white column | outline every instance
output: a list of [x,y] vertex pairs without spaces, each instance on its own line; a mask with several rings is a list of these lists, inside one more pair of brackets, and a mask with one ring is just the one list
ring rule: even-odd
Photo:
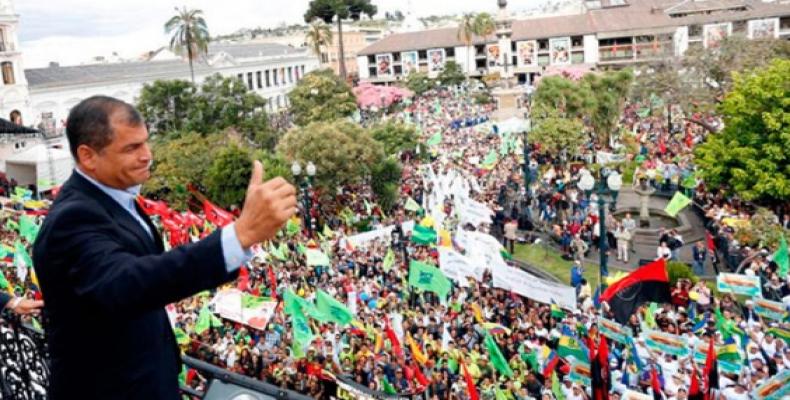
[[361,56],[357,56],[358,75],[360,79],[369,79],[368,60],[367,56],[363,56],[359,55]]
[[594,35],[586,35],[583,37],[584,55],[584,63],[589,64],[596,64],[599,60],[599,43],[597,37]]
[[[500,52],[500,56],[502,57],[501,62],[504,65],[501,69],[503,78],[509,78],[513,76],[513,71],[515,67],[512,63],[511,40],[509,37],[500,37],[498,41]],[[507,62],[507,66],[508,65],[506,74],[505,71],[504,66]]]

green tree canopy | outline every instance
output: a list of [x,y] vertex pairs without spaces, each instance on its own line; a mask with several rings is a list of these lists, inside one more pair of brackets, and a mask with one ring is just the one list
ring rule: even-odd
[[336,76],[330,69],[323,69],[308,73],[304,77],[288,95],[291,102],[291,109],[296,125],[305,126],[313,122],[329,121],[350,116],[357,110],[356,99],[350,87]]
[[406,77],[405,81],[405,85],[407,88],[415,93],[415,95],[421,95],[435,87],[435,81],[428,77],[427,73],[417,72],[412,72]]
[[151,83],[144,84],[137,103],[137,107],[148,125],[149,131],[153,134],[164,132],[184,131],[189,122],[190,109],[194,103],[195,96],[197,89],[195,85],[185,80],[158,80]]
[[387,157],[373,167],[371,178],[371,189],[378,199],[378,203],[388,212],[397,204],[399,183],[401,176],[402,169],[400,164],[394,157]]
[[218,150],[216,156],[207,171],[205,183],[207,196],[218,205],[227,208],[233,205],[242,206],[244,198],[251,174],[252,166],[252,155],[250,150],[235,143],[231,143]]
[[777,58],[765,68],[739,73],[733,73],[733,89],[725,97],[719,109],[723,117],[725,128],[719,133],[710,135],[705,143],[699,146],[695,153],[695,162],[701,169],[704,181],[710,186],[724,188],[746,200],[761,201],[787,201],[790,197],[790,127],[790,60]]
[[443,85],[451,86],[460,84],[464,82],[466,78],[460,66],[456,62],[452,61],[447,61],[444,66],[444,69],[440,73],[437,78],[441,83]]
[[192,132],[170,140],[159,139],[154,141],[152,148],[154,162],[151,177],[143,186],[143,194],[165,200],[177,209],[185,209],[190,195],[185,189],[191,184],[197,186],[203,193],[205,189],[201,186],[205,181],[207,170],[212,163],[216,154],[216,150],[228,139],[218,134],[206,136]]
[[409,125],[392,122],[391,121],[374,126],[371,131],[373,138],[382,145],[386,155],[394,155],[401,151],[414,150],[418,142],[418,136],[414,127]]
[[288,162],[298,161],[301,165],[306,165],[308,161],[312,161],[316,167],[316,184],[324,188],[333,189],[343,184],[361,182],[363,178],[369,177],[373,169],[383,158],[383,150],[382,145],[375,141],[368,131],[358,125],[345,120],[336,120],[331,122],[315,122],[303,127],[295,128],[286,133],[277,146],[277,153]]
[[562,150],[566,150],[569,158],[579,154],[581,146],[585,143],[587,136],[584,131],[584,124],[577,118],[570,118],[560,117],[556,112],[552,112],[545,117],[535,120],[535,126],[530,132],[528,138],[529,142],[536,142],[541,144],[542,148],[552,154],[559,154]]

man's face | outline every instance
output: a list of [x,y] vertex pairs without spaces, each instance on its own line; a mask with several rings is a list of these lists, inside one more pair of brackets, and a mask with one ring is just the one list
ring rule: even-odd
[[150,177],[150,166],[152,159],[152,154],[148,142],[148,131],[144,124],[137,126],[130,126],[113,118],[112,124],[114,133],[112,140],[106,147],[99,151],[93,149],[86,145],[81,145],[78,151],[80,165],[94,176],[103,184],[119,189],[123,189],[142,184]]

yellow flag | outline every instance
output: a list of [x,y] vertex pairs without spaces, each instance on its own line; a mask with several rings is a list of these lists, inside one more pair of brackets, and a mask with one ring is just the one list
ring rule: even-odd
[[442,247],[450,248],[452,247],[452,243],[451,239],[450,232],[444,229],[440,229],[439,232],[439,239],[440,237],[439,246]]
[[424,365],[427,361],[427,357],[421,350],[417,344],[413,339],[410,334],[407,334],[407,341],[410,347],[414,360],[418,362],[420,365]]
[[474,303],[472,303],[470,307],[471,307],[474,315],[475,320],[480,324],[483,324],[485,321],[483,317],[482,311],[478,304]]

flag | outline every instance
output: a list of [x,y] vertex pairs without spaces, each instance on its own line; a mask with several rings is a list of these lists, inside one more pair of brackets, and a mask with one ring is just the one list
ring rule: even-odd
[[199,335],[200,335],[211,327],[218,327],[222,326],[222,321],[218,318],[209,310],[207,305],[204,305],[201,309],[199,313],[198,318],[195,325],[194,331]]
[[665,259],[659,259],[643,266],[632,272],[623,279],[608,287],[601,296],[601,301],[606,301],[614,312],[615,318],[620,324],[625,324],[638,306],[648,301],[667,303],[671,301],[668,276]]
[[644,364],[639,356],[637,349],[633,340],[629,334],[627,337],[626,335],[627,347],[629,350],[629,354],[633,363],[635,364],[638,371],[644,371]]
[[559,355],[564,358],[571,357],[578,361],[589,363],[589,356],[585,350],[582,347],[579,341],[574,337],[567,335],[562,335],[558,342],[557,351]]
[[163,216],[167,214],[169,210],[167,203],[161,201],[157,201],[151,200],[139,195],[136,200],[141,209],[143,210],[146,215],[151,216],[156,215]]
[[493,169],[498,159],[496,151],[492,149],[487,155],[483,161],[481,168],[489,170]]
[[493,335],[497,335],[502,334],[510,335],[512,330],[500,324],[493,322],[483,322],[482,326],[486,331]]
[[772,328],[770,328],[765,332],[772,334],[777,338],[784,340],[786,344],[790,345],[790,331],[782,328],[776,327]]
[[560,359],[555,351],[550,351],[549,355],[544,362],[544,364],[541,372],[544,377],[548,378],[554,374],[555,369],[558,364]]
[[504,391],[498,386],[500,385],[496,385],[495,390],[495,400],[508,400],[508,398]]
[[716,359],[716,354],[714,344],[714,340],[710,340],[708,352],[706,358],[704,373],[705,381],[705,385],[704,400],[712,399],[712,389],[718,389],[719,385],[718,363]]
[[17,276],[20,282],[24,283],[28,273],[29,268],[33,267],[32,259],[31,258],[21,241],[17,240],[15,243],[14,258],[14,264],[17,269]]
[[665,212],[674,218],[678,213],[693,201],[687,197],[682,193],[680,191],[676,191],[673,197],[666,207]]
[[287,223],[286,224],[286,232],[287,236],[291,237],[296,235],[300,232],[300,228],[299,219],[295,217],[288,219]]
[[384,393],[392,395],[397,394],[396,390],[395,389],[385,376],[383,376],[381,381]]
[[654,400],[662,400],[663,396],[662,395],[661,385],[656,371],[655,366],[652,366],[650,373],[651,381],[651,386]]
[[779,247],[773,255],[773,260],[779,267],[778,272],[780,277],[786,277],[790,268],[790,256],[788,253],[788,245],[786,240],[783,235],[780,240],[780,244]]
[[208,221],[217,226],[223,227],[231,223],[234,219],[233,215],[229,212],[215,205],[207,200],[203,200],[203,206],[204,212]]
[[479,396],[475,387],[474,381],[468,371],[465,363],[461,361],[461,365],[465,381],[466,381],[467,389],[470,400],[479,400]]
[[552,299],[551,306],[551,316],[553,317],[561,320],[565,318],[565,313]]
[[482,311],[480,307],[477,303],[471,303],[470,306],[473,312],[474,317],[477,323],[483,324],[485,321],[483,317]]
[[19,231],[20,235],[26,239],[30,243],[34,242],[38,234],[40,227],[35,223],[33,219],[25,214],[21,214],[19,221]]
[[176,340],[176,342],[180,345],[185,345],[190,343],[190,339],[188,335],[180,328],[176,328],[174,329],[174,333]]
[[284,304],[283,311],[287,314],[291,316],[291,320],[295,349],[297,354],[312,341],[313,335],[312,331],[309,326],[304,312],[315,308],[308,301],[297,295],[289,288],[284,295]]
[[409,345],[412,355],[413,359],[419,363],[420,365],[424,365],[428,361],[428,357],[424,354],[417,343],[413,339],[409,333],[406,334],[406,339]]
[[717,359],[720,361],[728,361],[738,363],[742,360],[737,345],[731,336],[730,339],[726,340],[724,345],[720,347],[717,353]]
[[437,132],[429,138],[425,143],[429,146],[436,146],[440,144],[442,140],[442,136],[440,132]]
[[703,400],[703,395],[702,391],[700,387],[696,365],[693,361],[692,364],[692,370],[691,377],[690,388],[688,392],[688,400]]
[[564,400],[564,394],[562,391],[559,380],[558,375],[558,374],[554,373],[556,374],[552,374],[551,381],[551,390],[557,400]]
[[237,289],[241,291],[247,291],[249,288],[249,270],[244,266],[239,267],[239,274],[237,286]]
[[389,272],[392,267],[393,266],[395,261],[395,257],[394,253],[391,248],[389,248],[384,258],[382,263],[382,267],[385,272]]
[[13,289],[10,284],[7,280],[1,269],[0,272],[0,289],[5,289],[9,294],[14,295]]
[[308,248],[306,251],[306,262],[308,266],[330,266],[330,260],[328,256],[323,252],[319,250],[315,249]]
[[593,392],[593,400],[608,400],[608,395],[611,388],[611,383],[608,356],[609,355],[607,342],[605,335],[599,335],[599,344],[596,356],[591,358],[591,380]]
[[430,382],[429,381],[425,376],[422,371],[420,366],[414,366],[414,368],[413,368],[415,380],[424,388],[428,386]]
[[315,305],[317,310],[327,317],[328,320],[336,323],[342,326],[349,324],[353,319],[353,313],[344,305],[322,290],[318,290],[316,297],[316,303]]
[[409,196],[404,206],[404,209],[408,211],[417,212],[421,209],[420,205],[411,197]]
[[392,351],[397,357],[403,357],[403,351],[398,338],[394,331],[391,327],[389,322],[389,318],[386,318],[385,323],[385,333],[387,338],[390,342]]
[[428,245],[437,243],[437,232],[430,228],[420,225],[415,225],[412,234],[412,241],[417,244],[424,245]]
[[423,290],[435,293],[442,299],[446,299],[451,289],[451,282],[439,269],[431,265],[414,260],[410,262],[409,281],[409,285]]
[[328,237],[326,238],[331,238],[334,236],[334,232],[329,226],[329,224],[324,224],[323,229],[323,236]]
[[275,274],[274,274],[272,266],[270,265],[267,270],[267,277],[269,281],[271,287],[271,291],[270,296],[276,300],[278,298],[277,289],[277,280]]
[[484,340],[486,348],[489,353],[489,358],[493,366],[499,373],[508,377],[513,377],[513,372],[504,356],[498,346],[493,337],[486,331]]

